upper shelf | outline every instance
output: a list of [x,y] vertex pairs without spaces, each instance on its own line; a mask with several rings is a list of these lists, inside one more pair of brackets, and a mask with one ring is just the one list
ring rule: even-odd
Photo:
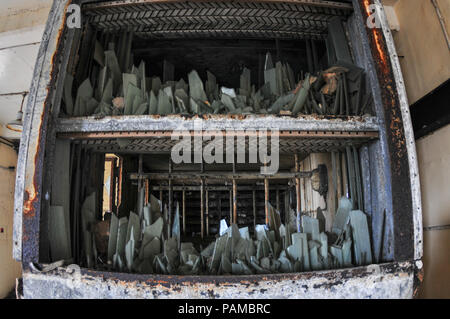
[[137,36],[143,38],[155,38],[218,37],[258,37],[297,38],[301,37],[322,38],[326,35],[328,20],[335,16],[347,17],[353,9],[351,4],[320,0],[274,1],[241,1],[237,2],[225,1],[178,1],[122,0],[88,4],[83,7],[83,11],[89,22],[100,30],[107,31],[127,30],[134,31]]

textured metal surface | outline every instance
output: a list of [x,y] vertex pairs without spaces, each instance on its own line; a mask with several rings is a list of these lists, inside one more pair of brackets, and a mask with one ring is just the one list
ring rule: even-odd
[[[398,261],[414,259],[415,251],[413,202],[410,161],[408,153],[408,144],[415,144],[413,139],[406,140],[404,121],[410,118],[404,118],[401,108],[400,98],[391,60],[393,52],[389,52],[382,28],[369,28],[366,24],[365,37],[368,41],[374,65],[373,69],[376,73],[376,77],[381,89],[381,95],[382,107],[377,110],[378,115],[383,115],[384,124],[380,125],[386,133],[386,148],[389,162],[387,166],[390,170],[390,177],[387,181],[391,188],[392,208],[393,213],[389,215],[392,219],[393,239],[394,243],[393,248],[394,259]],[[360,16],[364,24],[372,13],[370,5],[375,3],[371,0],[354,0],[355,16]]]
[[383,6],[379,0],[376,0],[375,3],[379,12],[381,25],[389,54],[393,73],[397,89],[398,98],[399,100],[408,157],[412,199],[412,213],[414,229],[414,259],[421,259],[423,255],[423,236],[422,209],[420,183],[418,164],[414,134],[407,95],[399,60],[392,35]]
[[[354,145],[358,146],[378,137],[376,118],[350,117],[345,119],[333,118],[322,118],[319,122],[316,117],[308,116],[300,118],[269,116],[216,116],[210,115],[203,118],[188,118],[180,116],[173,116],[161,117],[157,116],[123,117],[110,117],[98,120],[92,118],[60,119],[57,127],[58,137],[84,140],[83,144],[102,152],[142,152],[165,153],[170,152],[176,141],[171,140],[171,130],[190,130],[200,127],[204,130],[213,134],[218,130],[225,134],[239,134],[240,131],[248,130],[271,129],[280,130],[280,153],[284,154],[295,152],[327,152],[344,148],[349,145]],[[117,138],[126,138],[129,145],[119,148]],[[249,148],[247,140],[246,148]]]
[[[280,154],[304,153],[315,152],[328,152],[336,150],[341,150],[350,145],[359,146],[376,138],[376,134],[362,134],[350,136],[349,134],[340,137],[337,132],[336,137],[322,137],[317,134],[316,138],[313,134],[308,137],[279,138],[279,148]],[[169,137],[139,138],[127,138],[128,146],[119,146],[117,138],[109,138],[105,139],[101,137],[97,139],[93,138],[82,140],[82,144],[87,147],[95,150],[101,152],[141,153],[170,153],[173,146],[179,141],[173,140]],[[246,151],[249,151],[248,139],[246,142]],[[205,146],[208,142],[204,142]],[[270,150],[270,142],[268,146]]]
[[276,299],[297,298],[344,298],[348,299],[355,298],[413,298],[415,267],[413,263],[402,262],[340,270],[287,274],[241,276],[185,276],[139,275],[85,271],[72,273],[73,267],[67,272],[65,267],[48,273],[37,273],[25,272],[23,276],[24,298],[84,298],[88,299],[109,298],[176,298],[181,299],[200,298],[204,299],[209,298],[272,298]]
[[133,132],[184,130],[192,131],[199,127],[203,130],[254,130],[265,129],[270,130],[274,129],[281,130],[304,131],[350,131],[355,132],[374,131],[378,131],[378,120],[374,117],[324,117],[314,116],[290,117],[255,115],[205,115],[201,117],[185,117],[178,115],[161,116],[149,115],[147,116],[139,116],[107,117],[100,119],[96,119],[92,117],[65,119],[59,119],[57,125],[57,133],[96,132]]
[[62,27],[65,20],[65,9],[70,0],[54,1],[49,15],[36,62],[28,100],[24,116],[24,124],[19,153],[16,179],[13,236],[13,258],[17,260],[37,260],[38,256],[39,224],[39,211],[41,192],[41,182],[42,174],[41,169],[43,157],[45,150],[45,139],[49,104],[51,98],[48,89],[55,80],[54,73],[55,69],[57,49],[63,28]]
[[171,1],[115,1],[85,5],[83,11],[90,23],[99,29],[105,31],[115,31],[126,28],[134,31],[136,36],[144,38],[176,38],[197,37],[246,38],[250,37],[279,38],[323,38],[326,34],[328,20],[335,16],[348,16],[351,12],[351,6],[349,5],[317,0],[318,1],[254,1],[250,2],[244,1],[235,2],[227,1],[187,1],[183,2]]

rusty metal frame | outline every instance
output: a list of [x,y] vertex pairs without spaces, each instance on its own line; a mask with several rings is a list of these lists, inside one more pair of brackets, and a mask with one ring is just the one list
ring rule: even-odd
[[204,131],[215,131],[230,130],[239,131],[264,129],[285,131],[294,137],[305,136],[317,132],[317,134],[327,134],[327,132],[341,132],[345,134],[352,132],[368,133],[379,131],[379,125],[376,117],[342,116],[320,116],[308,115],[295,117],[289,116],[261,115],[211,115],[193,116],[171,115],[165,116],[150,115],[146,116],[113,116],[100,119],[89,117],[59,119],[56,128],[58,136],[76,136],[80,134],[88,137],[90,133],[113,133],[114,138],[119,134],[124,137],[128,137],[127,135],[148,137],[165,131],[170,137],[171,131],[194,131],[199,124]]
[[[56,271],[48,273],[34,273],[29,262],[38,262],[39,252],[39,224],[42,194],[43,161],[46,145],[48,130],[49,114],[57,99],[64,68],[67,61],[65,56],[61,57],[64,45],[71,45],[71,38],[64,38],[65,8],[73,1],[64,0],[53,3],[36,64],[28,102],[25,113],[23,134],[20,147],[16,181],[13,255],[16,260],[22,260],[25,296],[29,298],[46,296],[55,297],[99,297],[98,292],[107,297],[136,296],[170,297],[183,296],[215,297],[246,296],[279,296],[306,297],[318,294],[322,297],[412,297],[421,278],[422,266],[422,243],[420,189],[412,129],[404,86],[398,61],[390,32],[379,0],[353,0],[354,14],[367,42],[380,89],[374,91],[382,102],[381,107],[377,112],[381,119],[373,118],[370,124],[366,119],[359,122],[329,119],[285,119],[265,117],[255,118],[248,121],[239,117],[232,118],[210,119],[206,121],[211,129],[227,129],[259,127],[278,128],[297,131],[331,130],[360,131],[362,126],[370,127],[369,131],[377,131],[386,132],[384,144],[390,165],[384,167],[389,171],[387,183],[392,187],[391,197],[394,211],[394,258],[400,262],[351,269],[309,273],[235,277],[224,276],[208,277],[151,276],[97,272],[82,270],[78,277]],[[177,129],[189,128],[193,121],[168,117],[163,119],[143,119],[143,121],[130,119],[82,119],[60,120],[54,125],[57,133],[113,131],[144,131],[150,127],[161,131],[166,123]],[[379,9],[382,29],[363,29],[364,21],[370,15],[369,4],[375,4]],[[261,291],[261,285],[268,287],[268,291]],[[306,285],[308,291],[301,287],[298,283]]]
[[143,275],[94,271],[70,267],[57,269],[48,273],[30,272],[25,273],[23,278],[24,298],[50,298],[54,299],[71,298],[133,298],[164,299],[168,298],[185,299],[197,298],[234,299],[238,297],[244,299],[263,298],[281,299],[292,298],[314,298],[318,299],[333,298],[341,298],[350,299],[361,298],[368,299],[411,298],[414,282],[414,263],[410,262],[391,263],[354,268],[313,272],[243,276],[185,276]]
[[[418,259],[422,257],[422,236],[421,223],[420,188],[414,137],[403,80],[399,63],[385,13],[379,0],[353,0],[355,28],[361,39],[362,50],[368,57],[366,62],[370,66],[373,84],[372,88],[375,98],[376,112],[380,120],[380,148],[384,163],[383,173],[386,180],[384,192],[387,199],[391,217],[390,223],[393,231],[393,245],[392,258],[396,261]],[[369,28],[366,22],[370,19],[372,14],[371,5],[375,5],[381,24],[381,28]]]
[[[14,224],[13,231],[13,258],[24,262],[37,261],[39,254],[39,227],[43,172],[42,171],[48,122],[51,105],[55,102],[54,98],[57,92],[50,90],[56,83],[63,83],[65,72],[57,72],[65,69],[58,64],[63,49],[62,40],[66,40],[67,44],[71,44],[71,37],[63,39],[63,32],[65,28],[65,11],[71,0],[63,0],[61,1],[54,1],[44,32],[35,66],[29,97],[25,111],[23,132],[20,144],[15,190]],[[61,63],[63,67],[68,61],[70,50],[66,50]]]

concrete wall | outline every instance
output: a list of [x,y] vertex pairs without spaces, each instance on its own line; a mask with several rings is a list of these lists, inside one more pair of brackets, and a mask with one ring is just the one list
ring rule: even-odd
[[424,284],[419,295],[424,298],[450,298],[450,227],[450,186],[450,124],[432,134],[417,141],[417,146],[421,184],[423,206],[424,244]]
[[[397,0],[394,7],[400,26],[400,32],[394,32],[394,39],[400,60],[408,95],[409,102],[412,104],[444,82],[450,77],[450,53],[435,9],[430,0]],[[446,19],[447,27],[447,31],[450,35],[450,0],[436,0],[439,6],[443,15]]]
[[[7,167],[15,167],[17,162],[17,154],[12,148],[2,143],[0,143],[0,214],[0,299],[5,297],[15,286],[15,279],[21,276],[21,265],[13,260],[11,256],[12,252],[12,235],[14,196],[15,170],[8,170]],[[1,231],[3,228],[3,234]]]

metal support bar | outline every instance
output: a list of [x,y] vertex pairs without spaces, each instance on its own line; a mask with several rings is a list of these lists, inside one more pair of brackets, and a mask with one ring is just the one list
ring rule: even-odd
[[[171,228],[172,222],[173,216],[172,218],[173,208],[173,183],[172,178],[169,177],[169,202],[168,206],[169,206],[168,210],[169,216],[169,225],[168,223],[169,230],[169,234],[171,234]],[[169,160],[169,175],[171,175],[173,170],[173,164],[171,158]]]
[[[236,179],[233,177],[233,216],[233,223],[236,224],[237,224],[237,188]],[[237,175],[236,174],[236,164],[237,163],[233,162],[233,176]]]
[[266,178],[264,182],[265,184],[265,222],[268,226],[269,222],[269,179]]
[[[173,185],[173,191],[201,191],[201,185],[189,185],[181,186]],[[232,190],[232,186],[223,186],[205,185],[204,190],[213,191],[228,191]],[[255,190],[264,191],[264,185],[240,185],[239,188],[240,191],[251,191]],[[151,188],[154,191],[168,191],[170,186],[166,185],[152,185]],[[288,186],[282,185],[278,185],[276,186],[272,185],[271,188],[273,190],[277,190],[284,191],[288,189]]]
[[206,192],[206,235],[209,236],[209,193],[207,189]]
[[232,195],[232,190],[230,190],[229,193],[229,205],[230,203],[229,207],[230,219],[230,224],[232,223],[233,215],[233,202],[232,198],[233,194]]
[[185,194],[185,190],[183,190],[182,193],[182,214],[183,230],[183,234],[186,235],[186,212],[185,207],[186,209]]
[[300,172],[280,171],[278,173],[271,175],[263,175],[258,172],[239,172],[235,174],[233,172],[219,171],[209,171],[205,173],[201,173],[189,171],[178,171],[172,174],[164,172],[143,173],[141,177],[138,173],[130,173],[130,179],[135,180],[141,178],[149,178],[153,180],[166,180],[170,178],[174,180],[197,180],[201,179],[222,180],[248,180],[271,179],[281,179],[304,178],[311,178],[313,171]]
[[[300,178],[296,178],[296,207],[297,227],[297,231],[301,233],[301,204],[300,197]],[[298,172],[300,171],[300,167],[299,156],[298,154],[295,154],[295,171]]]
[[256,192],[254,189],[252,193],[253,197],[253,220],[254,228],[256,228],[256,215],[257,211],[256,206]]
[[[201,189],[200,193],[201,207],[201,229],[201,238],[204,239],[204,195],[205,181],[203,177],[201,180]],[[204,172],[204,164],[202,161],[201,165],[201,169],[202,175]]]

